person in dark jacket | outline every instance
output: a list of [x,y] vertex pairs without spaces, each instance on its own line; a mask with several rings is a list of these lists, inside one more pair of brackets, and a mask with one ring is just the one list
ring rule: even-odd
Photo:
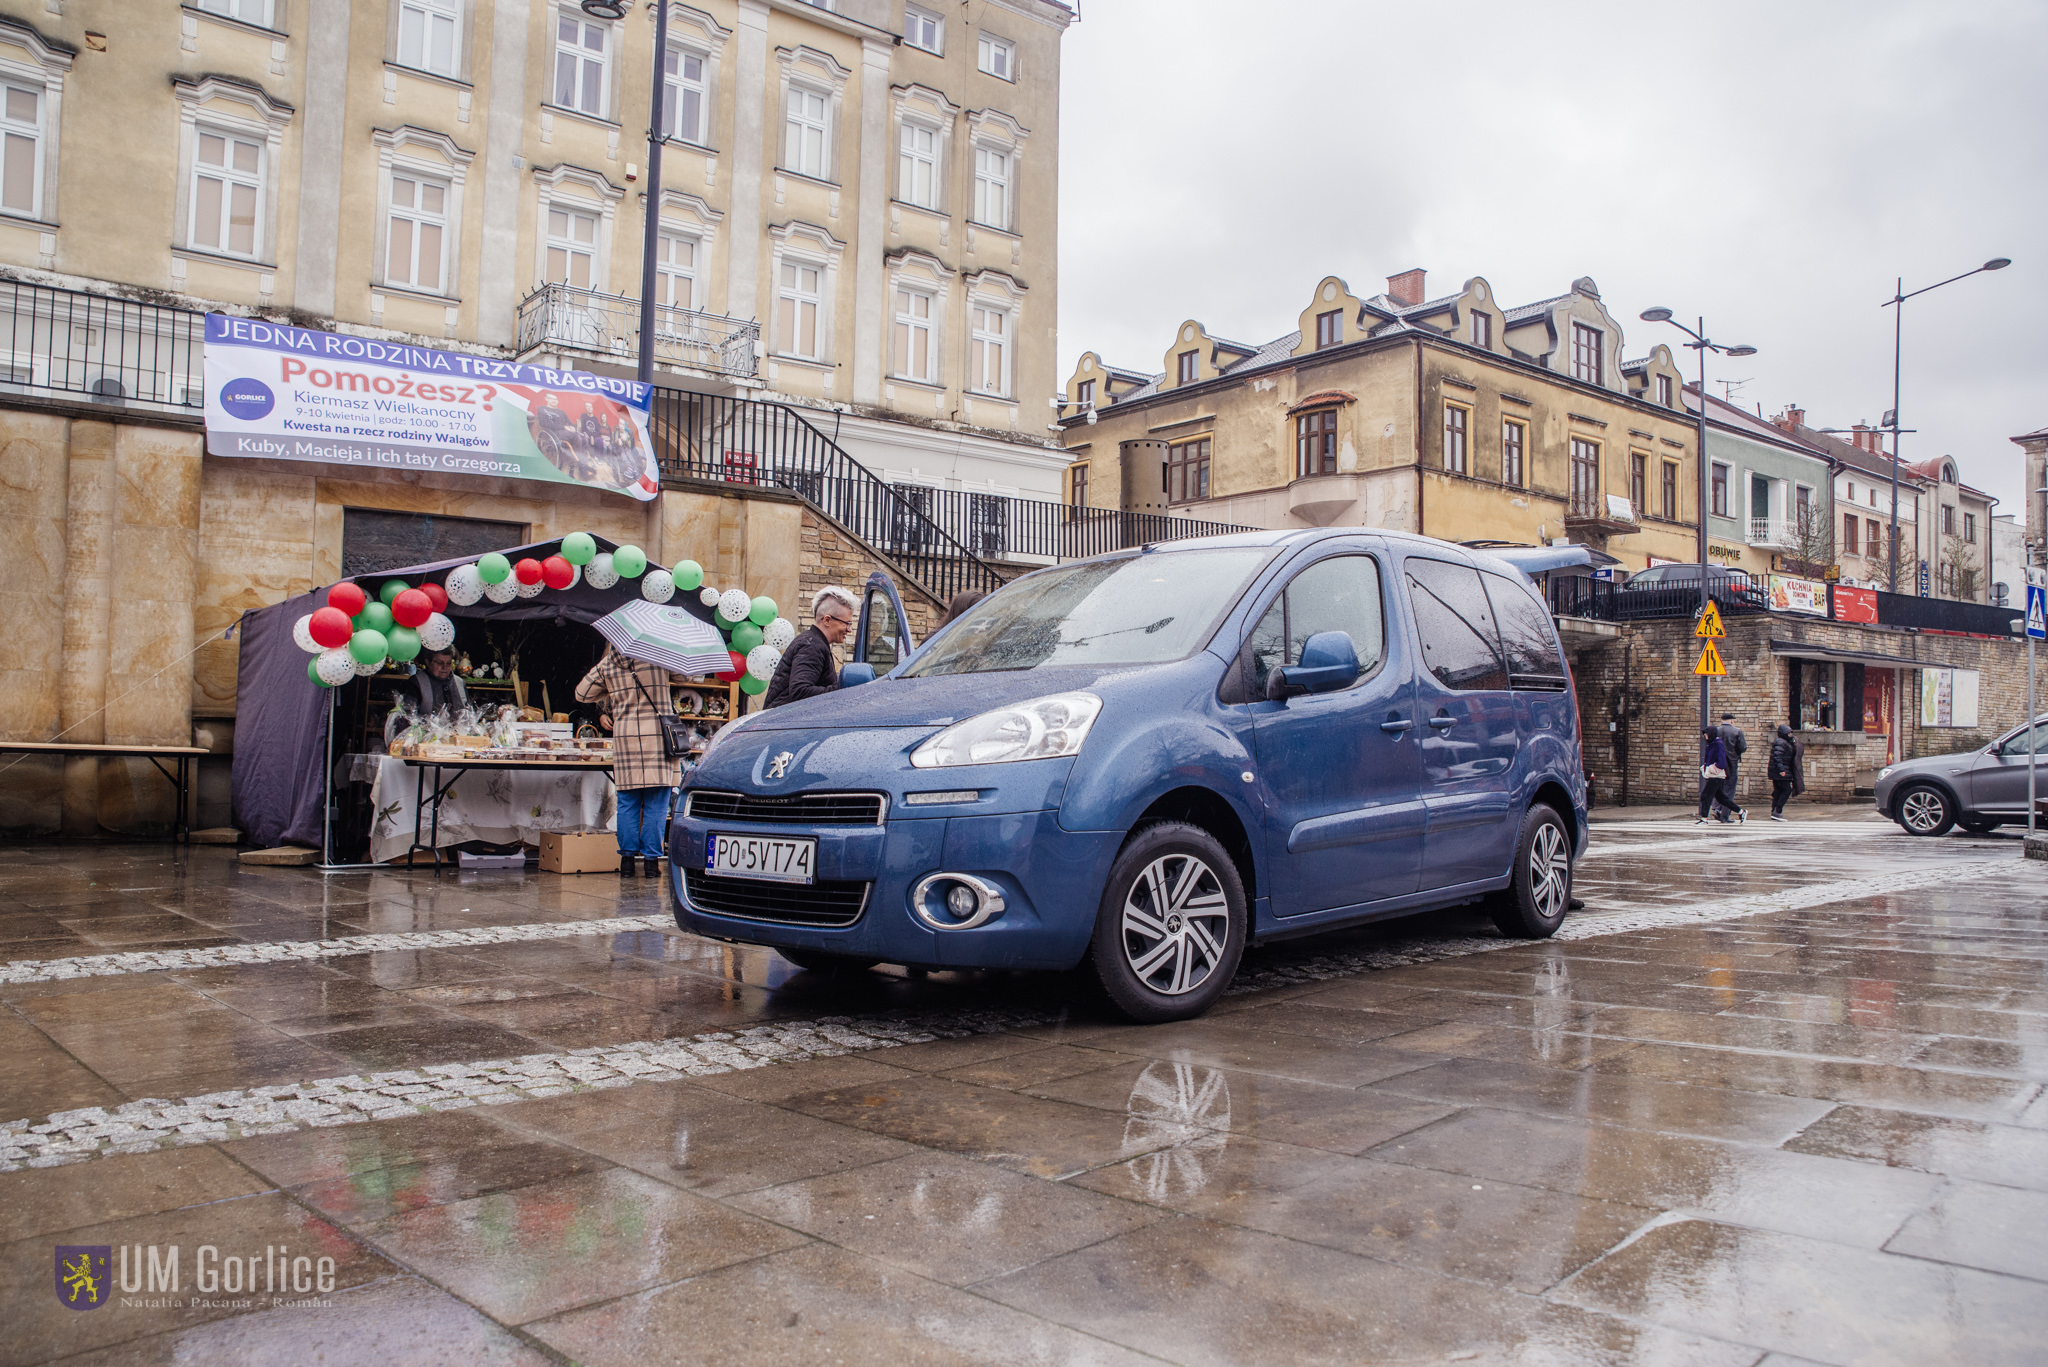
[[933,632],[942,629],[967,613],[987,595],[983,590],[961,590],[953,596]]
[[1735,722],[1735,713],[1722,713],[1718,732],[1726,753],[1726,776],[1722,783],[1724,805],[1737,814],[1738,820],[1746,820],[1746,812],[1737,799],[1739,766],[1747,748],[1746,735]]
[[1711,811],[1724,825],[1729,819],[1724,810],[1736,812],[1741,817],[1741,810],[1731,803],[1724,789],[1725,777],[1728,766],[1726,746],[1717,728],[1709,726],[1703,729],[1701,752],[1701,780],[1696,824],[1706,824]]
[[1772,742],[1767,763],[1767,776],[1772,784],[1772,821],[1787,821],[1783,813],[1784,806],[1791,797],[1803,794],[1805,787],[1803,773],[1803,750],[1788,724],[1780,724],[1776,729],[1776,736]]
[[763,697],[763,710],[837,690],[837,668],[831,647],[844,640],[854,623],[859,603],[851,592],[839,586],[826,586],[815,593],[812,605],[813,625],[801,634],[786,648]]

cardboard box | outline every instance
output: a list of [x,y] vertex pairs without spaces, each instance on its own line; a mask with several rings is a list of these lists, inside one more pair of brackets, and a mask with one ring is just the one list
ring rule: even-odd
[[611,832],[564,834],[542,832],[540,836],[539,866],[542,870],[559,874],[616,873],[620,867],[617,837]]

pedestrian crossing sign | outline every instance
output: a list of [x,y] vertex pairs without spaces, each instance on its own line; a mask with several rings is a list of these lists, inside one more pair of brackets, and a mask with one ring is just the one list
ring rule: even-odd
[[1701,655],[1694,671],[1696,675],[1705,676],[1725,677],[1728,672],[1712,640],[1708,640],[1705,644]]
[[2038,585],[2026,585],[2025,636],[2034,639],[2048,639],[2048,588]]
[[[1710,600],[1699,617],[1695,631],[1696,638],[1725,638],[1725,631],[1717,604]],[[1717,669],[1716,673],[1724,672]]]

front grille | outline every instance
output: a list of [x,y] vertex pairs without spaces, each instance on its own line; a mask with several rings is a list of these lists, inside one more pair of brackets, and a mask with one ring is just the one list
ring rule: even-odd
[[845,927],[860,920],[871,884],[863,881],[822,881],[809,885],[717,876],[686,869],[684,873],[685,893],[692,906],[707,913],[740,918],[804,926]]
[[817,792],[772,796],[719,791],[692,791],[685,805],[685,816],[701,820],[724,820],[769,824],[828,825],[881,825],[886,811],[886,799],[880,794]]

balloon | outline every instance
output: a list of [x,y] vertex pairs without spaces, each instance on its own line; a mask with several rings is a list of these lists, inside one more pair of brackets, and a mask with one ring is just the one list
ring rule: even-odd
[[739,683],[742,692],[752,696],[757,696],[765,692],[768,686],[768,681],[750,675],[740,678]]
[[584,573],[583,568],[579,566],[571,566],[568,587],[573,588],[582,581]]
[[387,607],[393,603],[399,594],[410,589],[410,585],[404,580],[395,578],[386,581],[379,589],[379,600]]
[[446,592],[449,601],[460,606],[471,606],[482,598],[485,586],[477,566],[471,564],[457,567],[448,574]]
[[390,654],[390,642],[385,633],[363,628],[354,634],[347,648],[354,660],[367,663],[380,662]]
[[523,599],[536,597],[546,588],[542,582],[534,582],[530,584],[519,581],[516,577],[506,582],[511,584],[517,597]]
[[560,549],[560,557],[571,565],[580,567],[588,564],[597,554],[596,542],[588,533],[574,532],[563,538]]
[[539,561],[527,556],[517,562],[513,569],[514,579],[523,584],[539,584],[542,580],[543,570]]
[[719,672],[715,677],[721,681],[730,683],[744,675],[746,670],[745,658],[736,652],[729,652],[730,666],[728,670]]
[[794,625],[785,618],[777,617],[763,630],[764,643],[779,649],[786,649],[794,639],[796,632]]
[[418,631],[406,626],[396,626],[389,634],[387,640],[387,652],[390,659],[402,663],[413,660],[421,653],[422,640]]
[[293,627],[293,639],[300,648],[311,653],[316,653],[322,648],[313,638],[310,633],[311,613],[298,618]]
[[772,677],[781,659],[781,652],[771,647],[763,645],[755,648],[746,655],[748,674],[766,681]]
[[747,618],[751,609],[752,600],[744,589],[734,588],[725,591],[721,596],[717,614],[721,618],[728,622],[738,622]]
[[482,582],[487,585],[503,582],[511,572],[511,564],[503,554],[493,552],[485,554],[476,563],[477,571]]
[[648,601],[656,603],[667,603],[673,596],[674,590],[672,577],[668,571],[659,569],[645,571],[641,581],[641,595]]
[[722,597],[720,591],[713,587],[705,586],[699,594],[699,600],[703,605],[714,608],[718,606]]
[[671,571],[678,590],[693,591],[703,585],[704,573],[702,566],[694,560],[687,559],[677,562]]
[[608,589],[616,585],[621,577],[614,566],[611,552],[601,552],[595,556],[583,571],[585,582],[595,589]]
[[366,604],[362,612],[354,619],[353,626],[355,630],[368,629],[382,634],[388,633],[396,623],[389,606],[374,600]]
[[323,607],[310,615],[308,622],[309,635],[319,648],[326,649],[338,648],[347,644],[352,631],[349,617],[335,607]]
[[437,613],[444,612],[449,602],[448,594],[442,585],[430,582],[420,585],[420,591],[427,595],[431,603],[432,611]]
[[500,604],[509,603],[519,596],[517,582],[509,577],[503,580],[485,585],[484,594],[491,602]]
[[350,648],[337,647],[326,650],[313,661],[316,679],[331,687],[346,683],[353,678],[355,661]]
[[383,668],[383,661],[370,662],[354,661],[353,666],[353,672],[356,677],[367,677],[377,674]]
[[575,567],[564,557],[558,555],[545,558],[540,564],[540,576],[547,587],[559,590],[568,588],[574,580],[576,573]]
[[619,546],[612,554],[614,569],[624,578],[637,578],[647,569],[647,557],[642,549],[633,545]]
[[360,586],[350,581],[344,581],[331,587],[326,596],[326,604],[340,610],[346,615],[352,617],[359,612],[367,600],[367,596]]
[[429,595],[418,589],[408,589],[395,597],[390,605],[394,620],[401,627],[416,628],[425,622],[436,610]]
[[773,599],[765,596],[752,598],[749,618],[756,626],[765,626],[774,620],[778,614],[777,605]]
[[429,617],[424,625],[419,628],[418,634],[422,649],[429,651],[438,651],[452,645],[456,629],[450,619],[438,612]]
[[317,655],[309,659],[307,673],[310,680],[317,685],[323,688],[331,687],[322,676],[320,670],[321,662],[323,657]]
[[730,638],[732,648],[750,656],[753,650],[762,647],[764,638],[761,628],[750,622],[742,622],[733,627]]

